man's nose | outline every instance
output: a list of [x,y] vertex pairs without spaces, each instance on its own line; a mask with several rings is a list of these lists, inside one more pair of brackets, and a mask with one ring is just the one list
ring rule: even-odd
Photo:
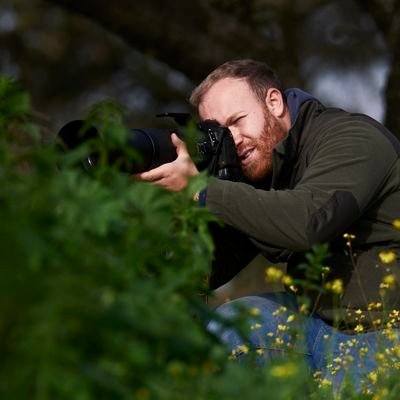
[[229,128],[231,133],[236,147],[237,147],[241,144],[243,139],[241,134],[239,130],[235,128]]

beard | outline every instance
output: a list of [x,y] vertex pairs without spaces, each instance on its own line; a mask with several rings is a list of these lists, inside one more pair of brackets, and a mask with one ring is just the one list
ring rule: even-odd
[[266,107],[264,113],[264,124],[261,136],[257,139],[250,139],[245,145],[249,147],[253,147],[257,153],[256,156],[252,162],[246,165],[242,166],[243,173],[251,182],[259,182],[266,179],[271,175],[273,163],[272,158],[273,150],[288,133],[275,117],[270,112]]

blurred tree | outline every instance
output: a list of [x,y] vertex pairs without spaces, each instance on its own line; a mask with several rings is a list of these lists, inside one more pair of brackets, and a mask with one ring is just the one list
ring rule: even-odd
[[140,123],[148,117],[154,125],[154,114],[165,108],[181,110],[184,97],[190,89],[190,81],[181,73],[168,68],[163,64],[132,49],[116,35],[108,32],[86,18],[66,12],[63,8],[39,1],[12,0],[0,5],[0,72],[18,78],[31,93],[34,107],[52,119],[53,125],[59,125],[72,118],[80,117],[90,104],[105,98],[115,98],[131,110],[128,122]]
[[164,109],[185,109],[185,98],[193,84],[205,76],[213,67],[230,58],[249,57],[266,60],[280,72],[288,86],[298,86],[310,89],[318,76],[324,71],[366,71],[375,63],[390,60],[390,75],[386,95],[388,125],[395,131],[400,131],[395,110],[400,78],[396,62],[397,58],[398,2],[310,0],[293,1],[251,0],[244,2],[233,0],[196,0],[189,3],[179,0],[169,3],[153,0],[140,4],[127,0],[106,1],[102,0],[88,0],[84,2],[75,0],[5,0],[0,8],[0,72],[9,72],[24,81],[32,93],[35,106],[61,121],[76,115],[91,102],[110,96],[115,97],[132,110],[131,121],[141,121]]
[[398,111],[398,106],[400,102],[400,11],[400,0],[381,1],[377,0],[357,0],[359,7],[371,16],[384,39],[386,44],[390,50],[390,57],[391,69],[387,81],[385,93],[386,101],[386,115],[385,122],[386,126],[400,137],[400,115]]
[[[254,0],[245,3],[234,0],[205,0],[188,3],[179,0],[167,5],[159,0],[154,0],[133,10],[130,0],[119,0],[111,4],[92,0],[84,2],[61,0],[49,0],[70,10],[83,14],[124,38],[133,47],[145,54],[150,54],[173,68],[182,72],[196,82],[207,74],[212,68],[228,59],[240,57],[249,57],[267,60],[278,69],[289,87],[295,85],[307,88],[320,69],[329,68],[338,70],[351,69],[365,71],[374,63],[391,58],[391,71],[386,93],[386,100],[388,112],[387,121],[394,131],[400,132],[400,126],[394,122],[396,117],[393,104],[397,106],[396,89],[400,82],[395,61],[397,49],[396,18],[398,11],[397,2],[392,1],[385,5],[374,6],[377,2],[313,0],[290,1]],[[381,21],[383,12],[379,10],[385,10],[388,21]],[[379,28],[382,24],[385,30]]]

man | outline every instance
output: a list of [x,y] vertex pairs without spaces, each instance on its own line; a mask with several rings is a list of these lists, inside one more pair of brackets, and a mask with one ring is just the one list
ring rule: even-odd
[[[191,102],[197,108],[201,120],[211,119],[228,128],[232,134],[244,173],[250,183],[233,182],[211,179],[206,189],[200,193],[200,202],[225,223],[225,228],[215,233],[216,255],[210,282],[212,288],[216,288],[231,278],[260,252],[270,260],[287,263],[288,274],[297,282],[310,280],[310,274],[299,266],[304,261],[303,254],[319,243],[329,243],[329,258],[323,262],[330,268],[318,276],[319,280],[307,283],[321,287],[319,291],[310,290],[310,315],[301,325],[305,342],[304,355],[312,369],[331,379],[337,386],[343,380],[344,365],[327,362],[330,354],[337,361],[342,353],[348,357],[346,367],[353,375],[364,377],[375,368],[375,355],[381,343],[392,349],[397,340],[398,310],[400,306],[400,293],[397,287],[400,277],[399,261],[400,233],[392,224],[400,215],[400,142],[380,124],[365,115],[348,113],[339,109],[326,107],[313,97],[298,89],[290,89],[284,92],[279,78],[266,64],[250,60],[238,60],[225,63],[210,74],[192,93]],[[249,349],[268,356],[276,344],[289,342],[282,323],[293,320],[298,304],[289,289],[287,293],[245,297],[220,307],[219,312],[227,316],[235,314],[235,304],[239,303],[260,311],[261,323],[257,332],[251,335],[247,348],[238,333],[212,322],[208,326],[237,354]],[[182,141],[172,135],[178,156],[175,161],[136,176],[171,190],[180,190],[186,186],[188,179],[198,173]],[[304,287],[293,288],[297,295],[304,293]],[[349,360],[355,366],[348,369]],[[279,329],[283,335],[279,341]],[[393,328],[388,335],[387,327]]]

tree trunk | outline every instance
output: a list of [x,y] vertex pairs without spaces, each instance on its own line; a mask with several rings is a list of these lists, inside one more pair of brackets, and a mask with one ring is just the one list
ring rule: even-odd
[[400,99],[400,0],[395,0],[384,2],[377,0],[358,0],[357,2],[362,10],[368,12],[375,22],[378,29],[382,35],[390,52],[390,62],[388,78],[386,83],[385,92],[386,108],[385,125],[400,139],[400,115],[399,111]]

